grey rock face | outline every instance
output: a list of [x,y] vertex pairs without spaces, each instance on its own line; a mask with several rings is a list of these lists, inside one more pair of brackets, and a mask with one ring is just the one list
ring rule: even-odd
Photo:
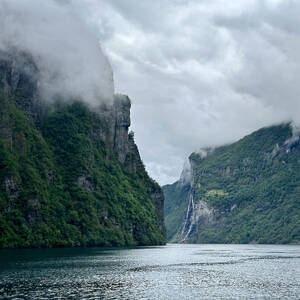
[[113,146],[114,150],[118,153],[118,157],[121,163],[125,163],[126,156],[129,150],[128,129],[130,125],[130,113],[131,103],[128,97],[124,95],[115,95],[114,107],[113,108],[115,119],[114,138],[114,142]]
[[181,228],[179,236],[179,242],[185,242],[194,237],[197,233],[199,229],[204,228],[208,228],[214,226],[216,222],[215,212],[214,209],[210,208],[206,202],[202,200],[195,201],[194,192],[192,188],[188,195],[188,205],[187,209],[182,228]]
[[182,169],[181,175],[179,181],[179,186],[182,187],[188,184],[191,184],[192,176],[191,171],[192,173],[192,167],[189,159],[187,159],[184,164],[183,171]]
[[[46,104],[41,102],[39,92],[39,72],[33,58],[29,54],[12,49],[10,53],[6,52],[0,51],[0,90],[4,91],[8,97],[10,95],[14,96],[17,95],[17,104],[22,110],[27,112],[38,126],[42,123],[43,113],[46,109]],[[109,144],[112,149],[116,151],[118,158],[121,163],[125,163],[128,154],[133,153],[139,157],[138,151],[132,138],[129,137],[128,131],[131,123],[130,116],[131,100],[125,95],[116,94],[112,104],[102,104],[95,113],[97,116],[98,123],[91,134],[95,138],[100,139]],[[5,119],[0,121],[0,134],[9,140],[11,139],[10,125],[6,123]],[[134,165],[128,166],[128,169],[135,173],[136,165],[136,161]],[[54,180],[50,173],[49,181]]]
[[36,224],[39,223],[43,222],[42,221],[41,216],[40,218],[38,209],[32,209],[30,210],[29,210],[26,216],[26,220],[29,226],[30,227],[31,227]]
[[124,164],[126,157],[127,153],[131,150],[129,137],[128,132],[130,125],[130,113],[131,103],[129,97],[125,95],[116,94],[114,98],[114,102],[111,104],[102,104],[96,113],[98,122],[95,127],[91,134],[94,138],[102,140],[109,144],[111,148],[117,152],[119,161]]
[[32,207],[39,208],[41,205],[38,199],[36,198],[32,199],[30,199],[27,201],[27,205],[28,207]]
[[16,199],[19,195],[19,189],[16,184],[13,178],[11,177],[7,177],[6,179],[5,177],[4,184],[5,190],[8,195],[10,199]]
[[13,177],[6,177],[4,180],[3,185],[8,196],[8,204],[5,210],[7,212],[15,208],[17,199],[18,199],[20,192],[20,190],[15,181]]
[[102,140],[109,144],[112,149],[116,152],[118,159],[125,167],[128,172],[135,174],[138,168],[145,168],[140,157],[139,152],[134,140],[134,133],[128,131],[131,124],[130,116],[131,102],[128,96],[117,94],[114,99],[114,103],[110,105],[105,104],[101,105],[97,113],[98,115],[99,126],[96,127],[92,134],[94,138]]
[[77,185],[83,188],[89,192],[94,191],[94,187],[93,178],[89,175],[85,176],[80,176],[77,181]]
[[[186,203],[184,216],[182,220],[182,224],[177,233],[176,241],[183,243],[193,241],[195,240],[201,230],[213,227],[217,222],[216,211],[210,207],[208,203],[201,199],[195,196],[197,188],[201,187],[201,176],[205,176],[207,175],[203,170],[203,174],[197,174],[199,179],[197,182],[195,179],[196,175],[195,168],[195,163],[189,158],[189,162],[185,164],[181,177],[177,184],[176,189],[184,189],[188,188],[188,192],[185,199],[183,199]],[[177,193],[180,193],[180,190],[177,190]],[[226,171],[224,170],[224,176]]]
[[53,184],[54,183],[55,175],[54,177],[54,172],[52,170],[48,170],[46,173],[47,179],[49,184]]
[[39,210],[41,207],[40,201],[36,198],[31,199],[27,200],[27,209],[26,220],[29,226],[30,227],[38,223],[42,222],[42,218],[40,217]]
[[0,89],[8,96],[16,96],[16,103],[21,109],[29,114],[37,125],[40,124],[42,116],[42,106],[40,102],[40,98],[38,95],[38,70],[33,58],[29,54],[12,49],[9,53],[7,52],[0,51]]

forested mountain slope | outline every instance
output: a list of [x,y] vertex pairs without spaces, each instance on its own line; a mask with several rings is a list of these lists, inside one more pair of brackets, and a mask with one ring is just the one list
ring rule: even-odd
[[232,144],[208,150],[206,156],[199,153],[192,153],[189,158],[189,181],[184,181],[186,170],[179,181],[163,187],[165,198],[165,218],[168,240],[179,242],[210,243],[300,243],[300,155],[299,132],[289,124],[283,124],[261,129]]
[[147,174],[134,141],[133,133],[128,133],[130,122],[130,101],[127,96],[116,95],[113,103],[100,105],[91,109],[79,99],[58,99],[51,103],[46,102],[39,93],[38,70],[32,57],[25,53],[16,52],[12,54],[1,52],[0,59],[0,248],[15,247],[107,246],[114,245],[144,245],[163,244],[165,240],[165,232],[163,222],[163,196],[161,188]]

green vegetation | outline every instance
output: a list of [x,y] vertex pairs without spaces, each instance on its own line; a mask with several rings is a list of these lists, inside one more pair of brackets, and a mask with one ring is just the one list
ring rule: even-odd
[[116,153],[109,142],[94,136],[94,131],[99,128],[105,133],[109,125],[96,114],[91,112],[84,104],[78,102],[68,105],[57,105],[46,111],[40,126],[35,124],[30,114],[22,109],[17,103],[17,95],[9,96],[0,94],[0,248],[19,247],[45,247],[90,246],[143,245],[163,244],[165,240],[159,209],[151,199],[151,192],[160,193],[160,187],[149,178],[142,164],[138,165],[135,172],[128,172],[128,165],[133,160],[139,161],[138,152],[129,153],[124,164],[119,161]]
[[[285,142],[292,136],[291,127],[287,124],[261,129],[233,144],[217,148],[205,158],[194,152],[190,157],[193,167],[194,183],[191,189],[195,194],[195,201],[204,200],[214,212],[215,223],[204,226],[202,222],[189,240],[195,240],[199,243],[300,243],[300,147],[298,141],[289,145]],[[166,220],[172,219],[172,223],[166,222],[168,237],[174,236],[174,226],[176,222],[182,225],[183,219],[179,214],[173,212],[173,200],[175,211],[179,205],[186,210],[187,206],[187,198],[182,197],[180,201],[171,197],[172,192],[168,191],[164,187],[166,202],[170,206],[166,215]],[[173,188],[173,193],[177,193]]]
[[170,243],[176,241],[177,234],[180,229],[182,225],[178,220],[183,220],[186,208],[186,202],[182,200],[187,198],[190,188],[188,185],[180,186],[179,182],[176,182],[171,185],[167,185],[163,186],[163,190],[165,198],[164,212],[165,218],[165,222],[167,230],[167,239]]

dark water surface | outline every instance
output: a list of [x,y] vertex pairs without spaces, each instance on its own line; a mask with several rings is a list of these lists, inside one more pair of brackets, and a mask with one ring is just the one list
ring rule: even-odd
[[0,299],[7,299],[180,299],[300,299],[300,245],[275,245],[185,245],[171,244],[166,246],[129,249],[103,249],[99,248],[81,249],[42,249],[20,250],[0,250]]

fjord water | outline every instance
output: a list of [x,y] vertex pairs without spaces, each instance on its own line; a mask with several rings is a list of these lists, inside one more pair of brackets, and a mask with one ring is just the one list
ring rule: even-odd
[[71,249],[46,249],[4,250],[0,251],[0,299],[7,299],[154,299],[300,299],[300,245],[198,245],[170,244],[165,246],[124,249],[83,248]]

